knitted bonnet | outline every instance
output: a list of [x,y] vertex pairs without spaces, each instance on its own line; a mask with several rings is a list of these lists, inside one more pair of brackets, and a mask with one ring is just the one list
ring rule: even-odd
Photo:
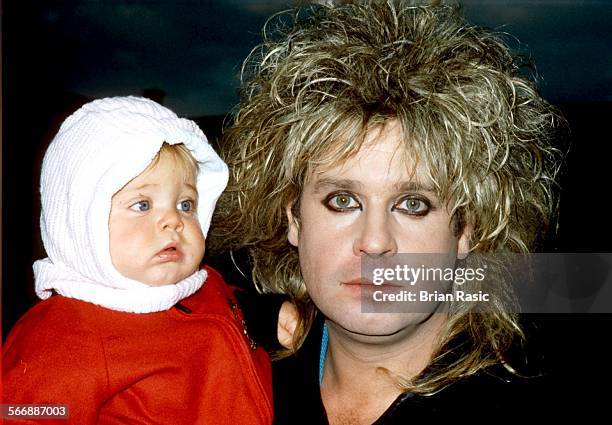
[[228,168],[208,143],[205,135],[193,121],[180,118],[173,112],[149,99],[129,96],[100,99],[84,105],[64,121],[44,156],[40,183],[41,211],[40,223],[43,243],[48,257],[34,263],[36,293],[40,298],[47,299],[53,290],[65,296],[82,300],[116,310],[140,313],[161,311],[169,308],[201,287],[206,278],[206,272],[201,270],[175,284],[155,287],[124,277],[113,266],[110,254],[108,225],[112,196],[131,180],[143,172],[157,154],[164,142],[172,144],[184,143],[200,166],[196,184],[199,197],[197,213],[202,232],[206,236],[217,199],[226,186],[228,178]]

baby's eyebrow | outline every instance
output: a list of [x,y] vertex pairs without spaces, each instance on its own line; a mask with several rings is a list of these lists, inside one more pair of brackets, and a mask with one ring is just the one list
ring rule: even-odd
[[137,187],[131,188],[125,188],[129,191],[140,191],[147,188],[154,187],[159,187],[159,184],[151,183],[146,183]]
[[186,187],[187,186],[190,189],[197,193],[197,188],[192,184],[188,183],[184,183]]

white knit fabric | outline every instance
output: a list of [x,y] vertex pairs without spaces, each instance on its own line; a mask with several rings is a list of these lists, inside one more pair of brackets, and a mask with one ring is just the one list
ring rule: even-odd
[[108,225],[112,196],[147,167],[165,142],[172,144],[184,143],[201,166],[195,183],[199,195],[198,216],[203,233],[207,234],[216,201],[226,186],[228,178],[227,166],[212,149],[200,128],[192,121],[176,117],[175,113],[148,99],[129,96],[100,99],[86,104],[65,120],[48,148],[43,161],[40,187],[42,208],[40,221],[42,238],[48,257],[33,263],[36,292],[41,299],[47,299],[53,290],[65,296],[82,300],[115,310],[138,313],[146,313],[166,310],[201,287],[206,279],[206,271],[201,270],[173,285],[149,286],[121,275],[112,264],[109,247],[109,232]]

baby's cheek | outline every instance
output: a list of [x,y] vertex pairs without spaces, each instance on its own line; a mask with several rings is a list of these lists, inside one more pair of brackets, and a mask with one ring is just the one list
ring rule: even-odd
[[198,244],[199,248],[199,256],[200,260],[199,261],[201,262],[204,256],[205,252],[206,244],[206,240],[200,231],[199,236]]
[[198,221],[194,220],[188,223],[185,230],[189,233],[186,236],[190,245],[191,245],[194,257],[199,258],[200,262],[203,257],[205,252],[205,239]]
[[153,242],[153,238],[150,231],[147,226],[143,226],[141,223],[137,223],[125,227],[121,237],[123,245],[127,247],[142,248],[146,245]]
[[130,257],[141,251],[151,244],[154,241],[150,235],[151,231],[143,223],[132,221],[120,221],[112,224],[109,228],[111,258],[115,261],[115,256],[125,257],[126,256]]

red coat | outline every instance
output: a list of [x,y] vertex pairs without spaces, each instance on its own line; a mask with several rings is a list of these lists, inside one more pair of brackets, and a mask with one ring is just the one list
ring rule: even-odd
[[91,424],[95,423],[116,424],[136,423],[173,425],[184,424],[266,424],[272,423],[271,370],[268,356],[261,348],[251,349],[242,327],[240,312],[232,307],[233,296],[220,275],[214,269],[208,268],[209,277],[201,289],[172,309],[158,313],[134,314],[114,311],[81,301],[60,296],[54,296],[37,304],[15,325],[3,348],[3,403],[18,404],[65,404],[69,406],[70,418],[56,423]]

